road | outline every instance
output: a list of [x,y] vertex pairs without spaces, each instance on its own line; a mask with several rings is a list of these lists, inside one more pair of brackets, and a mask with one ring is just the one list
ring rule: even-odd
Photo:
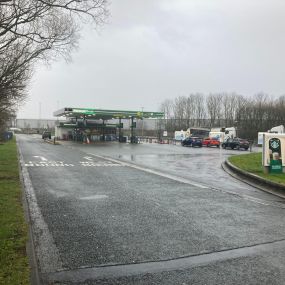
[[220,167],[221,162],[229,155],[241,152],[209,148],[197,149],[171,145],[143,144],[136,145],[109,143],[90,145],[75,144],[67,142],[60,145],[45,144],[40,137],[35,135],[18,135],[17,139],[21,155],[27,197],[33,230],[34,244],[41,277],[44,284],[239,284],[285,284],[285,226],[284,219],[285,207],[284,200],[251,187],[229,176]]

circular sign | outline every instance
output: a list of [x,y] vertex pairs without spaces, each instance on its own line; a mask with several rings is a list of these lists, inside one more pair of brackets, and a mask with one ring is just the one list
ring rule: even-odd
[[276,138],[272,138],[270,141],[270,145],[271,149],[276,150],[274,149],[279,149],[280,147],[280,140]]

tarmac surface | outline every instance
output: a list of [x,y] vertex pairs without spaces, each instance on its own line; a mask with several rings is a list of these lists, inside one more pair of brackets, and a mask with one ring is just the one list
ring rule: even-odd
[[31,221],[35,251],[39,271],[43,284],[242,284],[285,284],[285,225],[284,220],[285,204],[283,199],[261,191],[233,178],[223,171],[220,164],[230,155],[244,152],[211,148],[194,148],[177,145],[100,143],[92,145],[85,145],[65,142],[60,145],[47,144],[37,135],[17,135],[26,193]]

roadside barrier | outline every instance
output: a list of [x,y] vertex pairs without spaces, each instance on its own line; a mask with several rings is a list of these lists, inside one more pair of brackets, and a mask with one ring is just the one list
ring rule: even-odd
[[164,138],[159,140],[157,137],[145,137],[143,138],[139,137],[138,142],[141,143],[153,143],[164,144],[168,144],[173,145],[180,144],[180,141],[174,140],[176,139],[168,138]]

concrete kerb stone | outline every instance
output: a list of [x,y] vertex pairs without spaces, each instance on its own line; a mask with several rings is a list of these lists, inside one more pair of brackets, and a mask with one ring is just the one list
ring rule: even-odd
[[[241,169],[230,163],[228,159],[222,164],[222,168],[228,173],[232,176],[252,186],[261,190],[272,194],[280,197],[285,198],[285,185],[283,185],[279,183],[270,181],[257,175],[248,172]],[[234,173],[235,175],[232,174]]]
[[44,273],[53,272],[57,270],[63,270],[63,265],[59,253],[52,236],[39,208],[35,192],[26,166],[25,165],[21,149],[18,143],[18,151],[19,163],[22,186],[24,192],[25,214],[28,219],[29,231],[29,238],[30,244],[28,244],[28,254],[31,264],[31,284],[42,284],[41,275]]
[[41,282],[39,270],[35,251],[35,243],[32,230],[32,223],[27,199],[25,191],[25,183],[22,171],[21,154],[20,150],[17,139],[16,141],[17,145],[17,153],[19,164],[18,166],[19,170],[19,175],[21,184],[22,192],[22,200],[25,218],[25,220],[28,226],[28,238],[26,246],[26,251],[28,256],[30,268],[30,281],[32,285],[38,285],[42,284]]

